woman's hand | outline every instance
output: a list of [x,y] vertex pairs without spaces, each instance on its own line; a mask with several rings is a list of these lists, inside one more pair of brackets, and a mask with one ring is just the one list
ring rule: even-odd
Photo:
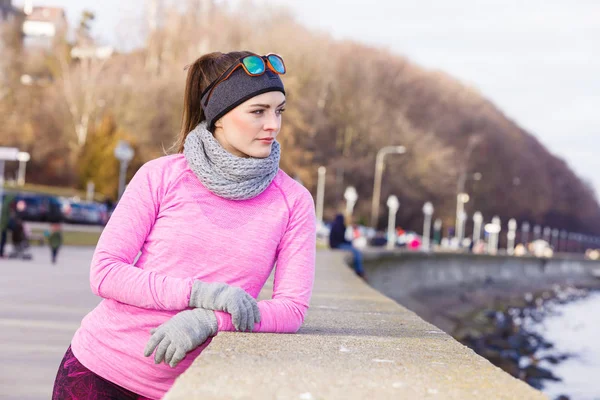
[[199,281],[195,281],[192,288],[189,305],[191,307],[224,311],[232,315],[232,322],[236,330],[241,331],[252,331],[255,324],[260,322],[261,318],[259,309],[256,300],[242,289],[238,287],[231,286],[224,283],[207,283]]
[[156,365],[164,361],[173,368],[185,357],[187,353],[193,350],[202,344],[211,336],[217,335],[217,321],[214,311],[197,308],[193,310],[188,310],[180,312],[164,323],[157,328],[151,330],[152,335],[144,350],[144,356],[148,357],[156,350],[154,358]]

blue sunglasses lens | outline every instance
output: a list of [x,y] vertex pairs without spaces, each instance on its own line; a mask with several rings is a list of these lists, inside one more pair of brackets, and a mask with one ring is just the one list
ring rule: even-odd
[[265,66],[264,62],[261,57],[255,56],[247,56],[242,61],[245,67],[250,74],[256,75],[261,74],[265,72]]
[[280,74],[285,74],[286,70],[282,59],[279,57],[275,55],[270,55],[269,54],[268,59],[272,67]]

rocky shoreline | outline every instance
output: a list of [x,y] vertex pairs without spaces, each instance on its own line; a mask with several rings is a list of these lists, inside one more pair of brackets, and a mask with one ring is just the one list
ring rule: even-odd
[[[458,286],[425,290],[395,299],[401,304],[412,310],[424,319],[432,323],[450,334],[456,339],[511,375],[524,381],[538,389],[542,389],[547,380],[561,381],[552,372],[551,366],[561,362],[575,355],[569,354],[562,354],[553,349],[553,344],[531,329],[532,325],[538,323],[553,312],[555,306],[586,297],[590,292],[600,290],[600,280],[586,277],[558,281],[512,282],[496,282],[488,280],[482,284],[466,284]],[[563,400],[569,399],[568,393],[557,398]]]

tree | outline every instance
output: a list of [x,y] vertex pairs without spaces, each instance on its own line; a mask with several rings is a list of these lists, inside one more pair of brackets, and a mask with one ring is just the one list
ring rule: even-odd
[[[91,129],[90,139],[83,148],[78,161],[78,167],[79,187],[84,189],[89,181],[94,182],[96,192],[101,193],[107,197],[111,198],[115,198],[118,190],[119,168],[119,162],[114,155],[114,150],[120,140],[128,140],[130,143],[133,139],[122,130],[118,128],[115,120],[110,114],[102,118],[100,123],[95,129]],[[133,162],[134,166],[139,165],[138,161],[134,159]]]
[[64,41],[57,44],[55,64],[65,100],[71,117],[75,138],[70,144],[76,157],[78,153],[86,143],[91,120],[98,106],[98,92],[100,88],[100,78],[108,58],[112,55],[112,50],[106,52],[96,46],[90,32],[92,22],[95,18],[94,13],[87,11],[83,11],[77,34],[77,40],[74,46]]

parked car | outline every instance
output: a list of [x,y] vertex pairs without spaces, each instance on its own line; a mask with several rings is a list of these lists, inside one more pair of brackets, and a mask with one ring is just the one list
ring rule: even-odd
[[45,194],[31,193],[18,193],[15,198],[17,215],[24,221],[59,222],[62,221],[61,201],[57,197]]
[[65,199],[63,199],[62,209],[63,221],[68,223],[83,224],[105,225],[108,220],[108,212],[105,204],[93,202],[87,202]]

